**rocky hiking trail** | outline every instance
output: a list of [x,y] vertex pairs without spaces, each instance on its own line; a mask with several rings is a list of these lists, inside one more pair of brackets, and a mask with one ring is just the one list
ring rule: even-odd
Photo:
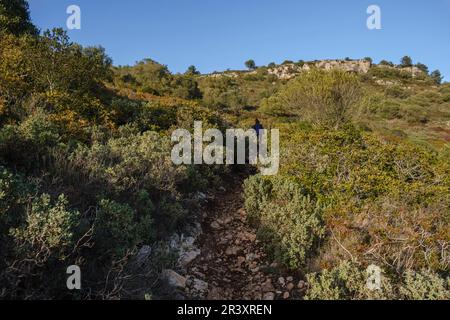
[[239,174],[232,177],[225,187],[215,193],[211,200],[208,200],[208,206],[204,221],[201,225],[202,232],[193,243],[193,248],[182,254],[183,267],[177,272],[170,270],[164,271],[165,278],[173,287],[177,287],[181,296],[187,299],[232,300],[240,299],[251,300],[297,299],[301,297],[306,285],[297,275],[285,272],[265,255],[262,245],[257,239],[256,230],[248,224],[244,207],[243,182],[246,178],[246,174]]

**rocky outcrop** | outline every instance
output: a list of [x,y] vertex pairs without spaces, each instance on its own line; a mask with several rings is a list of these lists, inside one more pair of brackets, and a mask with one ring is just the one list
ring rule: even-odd
[[364,60],[349,60],[351,61],[343,60],[325,60],[314,63],[317,68],[327,70],[338,69],[351,72],[360,73],[364,74],[368,72],[372,64],[370,61]]
[[[198,239],[202,234],[202,222],[206,214],[205,209],[192,215],[191,221],[187,223],[181,231],[173,234],[164,241],[160,243],[156,243],[151,246],[147,245],[142,246],[136,253],[131,261],[129,268],[137,273],[142,274],[142,282],[150,280],[153,284],[156,280],[159,280],[160,296],[164,298],[184,299],[187,292],[198,298],[204,298],[207,290],[202,282],[198,281],[190,276],[186,272],[186,267],[201,254],[201,250],[197,245]],[[151,278],[155,272],[154,267],[154,260],[162,251],[169,253],[175,253],[177,257],[176,264],[170,269],[164,270],[157,275],[158,279]],[[209,202],[213,200],[213,195],[198,192],[195,196],[195,201],[202,207],[207,206]],[[145,274],[152,275],[147,279]]]
[[372,64],[368,61],[364,60],[353,60],[349,61],[345,60],[321,60],[323,61],[309,62],[302,65],[296,64],[286,64],[274,67],[268,69],[268,74],[274,75],[283,80],[287,80],[292,78],[304,71],[307,71],[314,67],[318,69],[329,70],[337,69],[352,72],[364,74],[368,72]]
[[377,79],[375,82],[380,85],[384,86],[388,86],[399,85],[401,82],[397,80],[391,80]]
[[415,66],[410,66],[412,67],[406,67],[400,68],[401,71],[406,72],[411,74],[413,78],[418,76],[424,73],[422,70]]
[[232,78],[236,78],[240,75],[236,72],[215,72],[211,74],[206,75],[208,76],[206,77],[213,78],[218,78],[225,77]]
[[[302,72],[307,71],[313,68],[328,70],[333,70],[335,69],[362,74],[368,73],[373,64],[370,61],[362,59],[363,60],[324,60],[307,62],[303,64],[293,63],[288,63],[269,68],[267,70],[267,74],[275,76],[279,79],[284,80],[288,80],[293,78]],[[217,72],[205,76],[214,78],[225,77],[236,78],[240,75],[248,75],[257,74],[257,71],[230,71],[222,73]],[[383,65],[383,67],[397,69],[409,73],[414,77],[424,74],[422,70],[415,66],[408,67],[394,66],[389,66]]]
[[[289,63],[266,69],[269,75],[273,75],[282,80],[288,80],[295,77],[302,72],[310,70],[311,68],[315,68],[327,70],[338,69],[346,71],[364,74],[368,72],[371,66],[371,62],[366,60],[323,60],[317,61],[307,62],[303,64]],[[241,74],[257,74],[257,71],[240,71],[238,72],[231,72],[215,73],[207,75],[207,77],[217,78],[224,77],[237,78]]]
[[185,236],[184,234],[180,235],[176,234],[171,237],[170,244],[170,248],[174,251],[178,253],[178,259],[177,263],[179,267],[184,267],[196,258],[201,252],[199,248],[195,244],[197,238],[201,233],[201,228],[197,233],[193,233],[189,236]]
[[170,269],[166,270],[164,270],[161,275],[162,279],[166,281],[168,284],[176,289],[185,289],[186,285],[187,279],[176,272]]
[[273,75],[280,79],[285,80],[291,79],[303,71],[306,71],[310,69],[310,67],[307,63],[302,66],[295,64],[286,64],[284,65],[276,66],[276,67],[268,69],[268,74]]
[[[201,220],[206,216],[199,216],[197,220],[187,225],[182,233],[176,233],[171,236],[169,240],[169,245],[170,249],[178,254],[177,267],[182,269],[185,267],[195,259],[201,254],[201,250],[196,245],[197,239],[202,235],[202,231]],[[196,201],[203,206],[208,204],[208,202],[212,200],[212,196],[201,192],[196,193]]]

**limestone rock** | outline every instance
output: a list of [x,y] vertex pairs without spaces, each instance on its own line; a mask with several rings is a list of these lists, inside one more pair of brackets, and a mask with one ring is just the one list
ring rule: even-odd
[[237,246],[231,246],[233,247],[228,247],[226,250],[225,254],[229,256],[233,255],[237,255],[237,253],[241,251],[241,248]]
[[270,278],[268,279],[262,284],[261,288],[263,292],[270,292],[275,290],[275,289]]
[[202,280],[192,277],[188,277],[186,283],[186,285],[191,296],[197,298],[204,298],[207,296],[208,292],[208,283]]
[[201,254],[201,252],[199,248],[195,246],[196,237],[201,233],[198,233],[194,236],[190,236],[180,235],[176,234],[172,236],[170,240],[169,245],[172,249],[178,252],[178,262],[177,260],[179,266],[184,267],[191,262]]
[[182,252],[179,257],[178,262],[180,266],[185,266],[197,258],[201,253],[200,249],[193,249],[191,250]]
[[345,71],[349,71],[359,73],[363,73],[363,74],[367,73],[372,65],[370,61],[362,60],[353,60],[349,61],[343,60],[324,60],[316,62],[315,66],[320,69],[329,70],[337,69]]
[[171,286],[175,288],[180,288],[182,289],[186,287],[186,278],[180,275],[174,271],[169,269],[167,269],[162,272],[162,278]]
[[221,228],[220,224],[216,221],[212,222],[210,226],[212,227],[210,228],[216,229],[216,230]]
[[136,263],[138,267],[141,267],[145,265],[150,258],[152,251],[151,247],[146,245],[147,246],[143,246],[138,252],[136,256]]
[[297,286],[298,289],[304,289],[306,286],[305,282],[302,280],[300,281],[299,282]]
[[275,299],[275,294],[272,292],[268,292],[264,294],[263,299],[263,300],[270,301]]

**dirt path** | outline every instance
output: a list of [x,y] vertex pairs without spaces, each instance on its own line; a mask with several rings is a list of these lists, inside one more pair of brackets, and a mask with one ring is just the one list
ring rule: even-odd
[[[244,175],[237,175],[227,187],[215,196],[214,202],[210,207],[209,213],[203,225],[203,235],[197,240],[197,245],[201,250],[201,254],[187,266],[187,273],[204,283],[208,283],[207,299],[250,299],[254,300],[267,299],[267,300],[297,298],[301,295],[302,281],[299,286],[298,278],[280,271],[276,264],[269,261],[256,237],[256,230],[248,225],[244,205],[242,182],[246,179]],[[189,297],[196,298],[193,292]]]

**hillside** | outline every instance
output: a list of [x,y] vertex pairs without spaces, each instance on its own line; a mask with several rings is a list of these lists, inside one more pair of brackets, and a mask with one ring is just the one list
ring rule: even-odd
[[[398,66],[385,60],[374,64],[370,58],[289,62],[258,67],[247,61],[249,69],[202,74],[192,66],[183,74],[172,74],[166,66],[149,58],[130,66],[115,66],[102,47],[84,47],[71,41],[62,28],[39,33],[30,21],[26,1],[16,0],[9,7],[0,2],[0,299],[244,299],[450,299],[450,84],[442,83],[439,71],[429,72],[426,66],[405,56]],[[177,128],[193,132],[194,121],[202,121],[203,129],[251,128],[258,118],[265,128],[280,129],[280,170],[276,176],[259,175],[258,165],[185,164],[175,165],[171,156],[173,145],[172,134]],[[71,291],[66,288],[68,266],[80,266],[83,284],[80,290]],[[380,289],[367,287],[367,267],[378,267]]]

